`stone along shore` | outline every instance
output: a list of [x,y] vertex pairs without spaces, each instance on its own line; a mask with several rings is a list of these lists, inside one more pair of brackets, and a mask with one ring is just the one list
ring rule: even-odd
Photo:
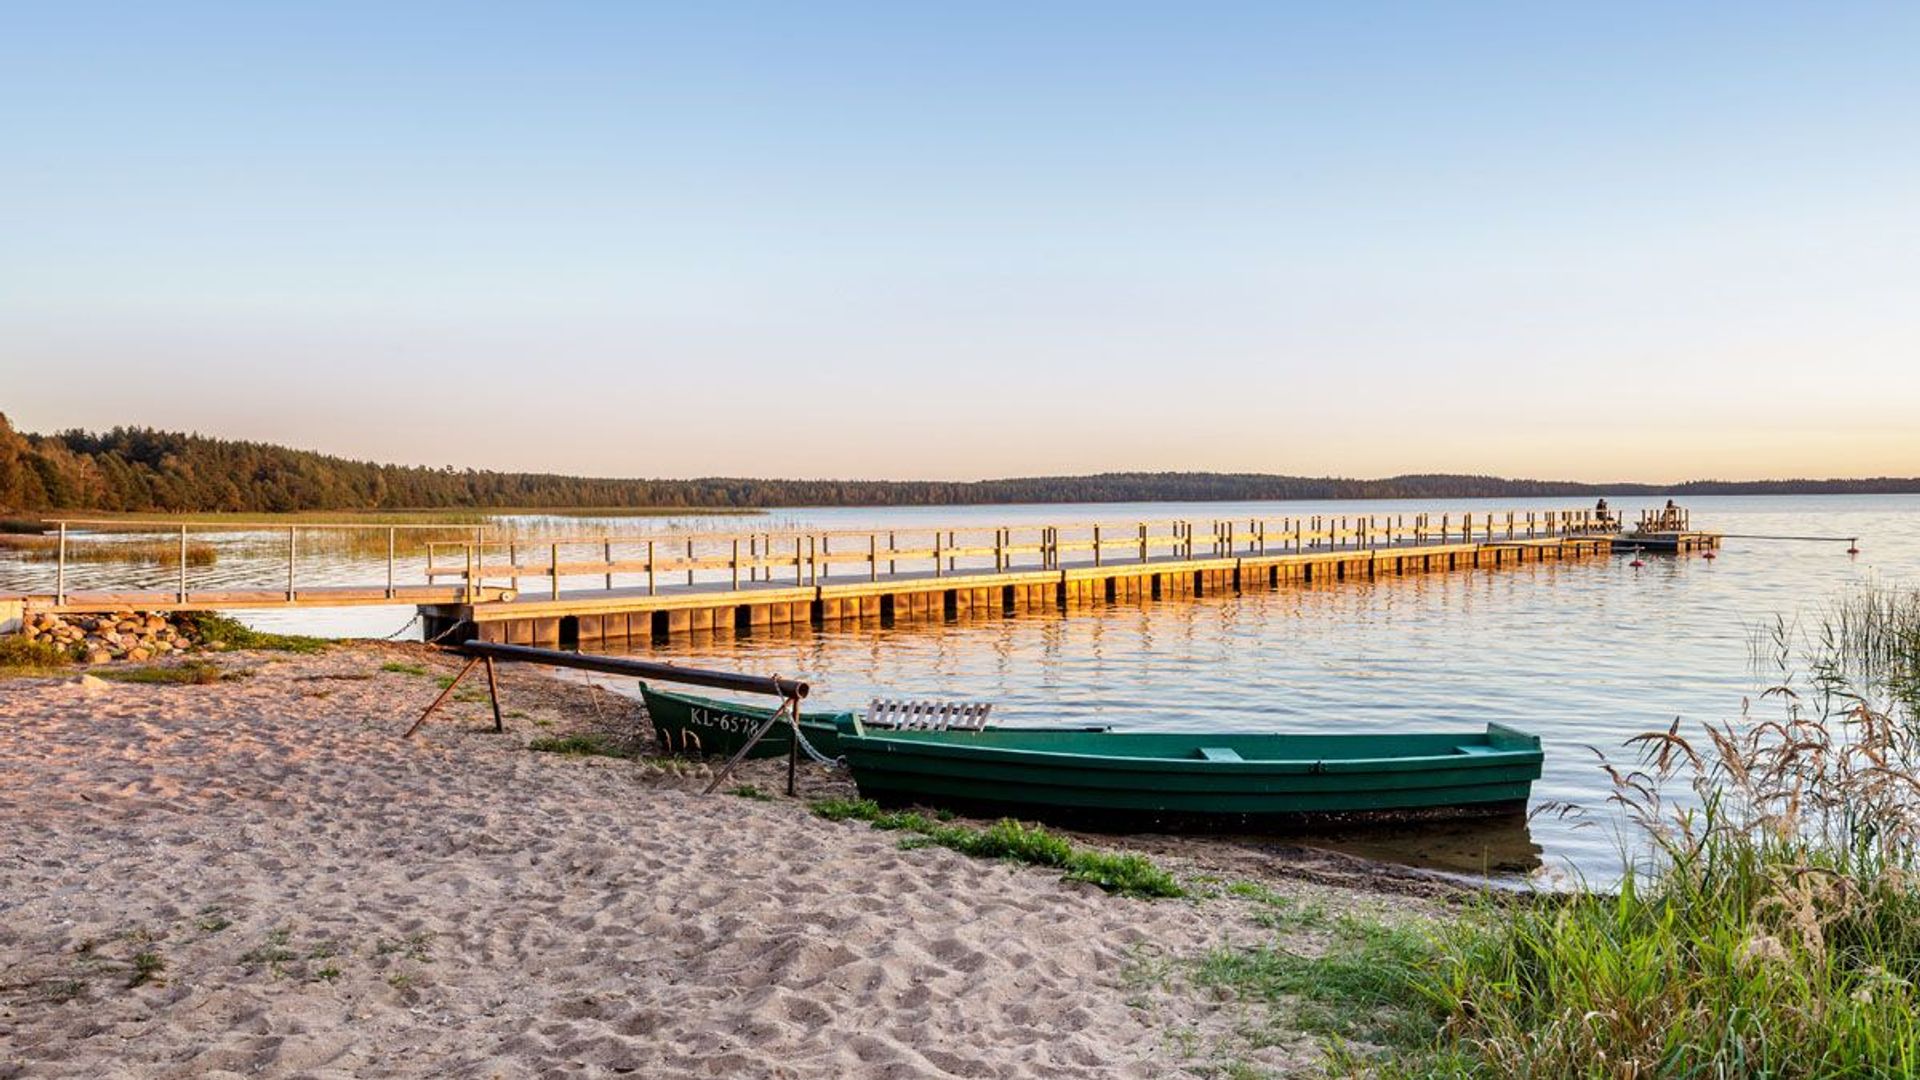
[[135,612],[131,610],[101,615],[64,615],[45,613],[28,615],[23,621],[21,632],[30,640],[54,645],[89,664],[106,663],[118,660],[142,661],[193,648],[200,644],[188,618],[176,614]]

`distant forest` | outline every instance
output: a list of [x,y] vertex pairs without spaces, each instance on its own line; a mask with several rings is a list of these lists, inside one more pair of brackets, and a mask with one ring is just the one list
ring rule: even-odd
[[92,433],[78,430],[43,436],[20,433],[0,414],[0,509],[15,511],[198,512],[264,512],[435,509],[739,508],[1089,502],[1511,497],[1681,494],[1920,493],[1920,478],[1741,481],[1700,480],[1674,485],[1518,480],[1487,476],[1424,474],[1367,480],[1259,474],[1185,473],[1108,473],[1090,476],[1017,478],[968,482],[711,478],[682,480],[601,478],[375,464],[273,445],[138,428]]

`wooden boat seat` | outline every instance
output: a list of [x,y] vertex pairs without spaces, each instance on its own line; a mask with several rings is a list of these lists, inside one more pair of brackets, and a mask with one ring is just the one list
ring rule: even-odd
[[1201,758],[1208,761],[1225,762],[1236,762],[1244,760],[1238,752],[1230,748],[1208,747],[1201,747],[1196,751]]
[[876,698],[871,701],[864,722],[868,725],[906,730],[938,730],[959,729],[977,731],[985,728],[992,705],[985,702],[949,702],[884,699]]

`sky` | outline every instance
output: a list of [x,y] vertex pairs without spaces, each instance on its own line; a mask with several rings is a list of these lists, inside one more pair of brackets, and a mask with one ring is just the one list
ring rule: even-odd
[[609,475],[972,478],[1131,470],[1215,470],[1358,476],[1450,471],[1596,480],[1920,474],[1920,4],[1036,4],[14,4],[0,32],[0,410],[27,431],[138,425],[271,441],[383,461]]

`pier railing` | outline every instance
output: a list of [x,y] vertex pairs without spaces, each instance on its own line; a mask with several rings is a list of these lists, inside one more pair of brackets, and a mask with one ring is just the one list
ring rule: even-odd
[[[150,589],[127,593],[128,603],[165,601],[185,606],[194,595],[238,596],[252,603],[266,596],[282,596],[287,604],[297,603],[305,592],[318,592],[322,599],[339,596],[342,588],[335,583],[301,582],[299,572],[306,541],[318,533],[336,539],[352,536],[351,546],[378,555],[384,547],[385,584],[367,583],[356,586],[357,600],[382,599],[406,602],[422,590],[410,570],[403,581],[399,566],[405,536],[415,552],[424,547],[419,534],[460,534],[472,537],[467,543],[479,543],[490,530],[488,526],[461,524],[207,521],[112,519],[50,519],[54,544],[52,597],[56,606],[68,603],[71,572],[77,564],[115,561],[80,549],[84,545],[123,545],[132,537],[147,537],[146,552],[173,566],[172,587],[163,591]],[[255,544],[280,542],[285,556],[283,580],[260,580],[209,588],[197,578],[192,548],[194,537],[244,537]]]
[[927,576],[1057,570],[1068,567],[1311,554],[1329,552],[1588,536],[1613,531],[1616,523],[1584,510],[1223,519],[1201,524],[1186,520],[1080,524],[662,534],[649,537],[624,536],[488,539],[428,543],[428,578],[458,578],[470,594],[491,582],[506,582],[517,592],[528,578],[558,599],[564,580],[597,579],[602,589],[631,588],[654,594],[667,585],[723,584],[734,589],[758,585],[814,586],[835,578],[874,581],[901,575]]

